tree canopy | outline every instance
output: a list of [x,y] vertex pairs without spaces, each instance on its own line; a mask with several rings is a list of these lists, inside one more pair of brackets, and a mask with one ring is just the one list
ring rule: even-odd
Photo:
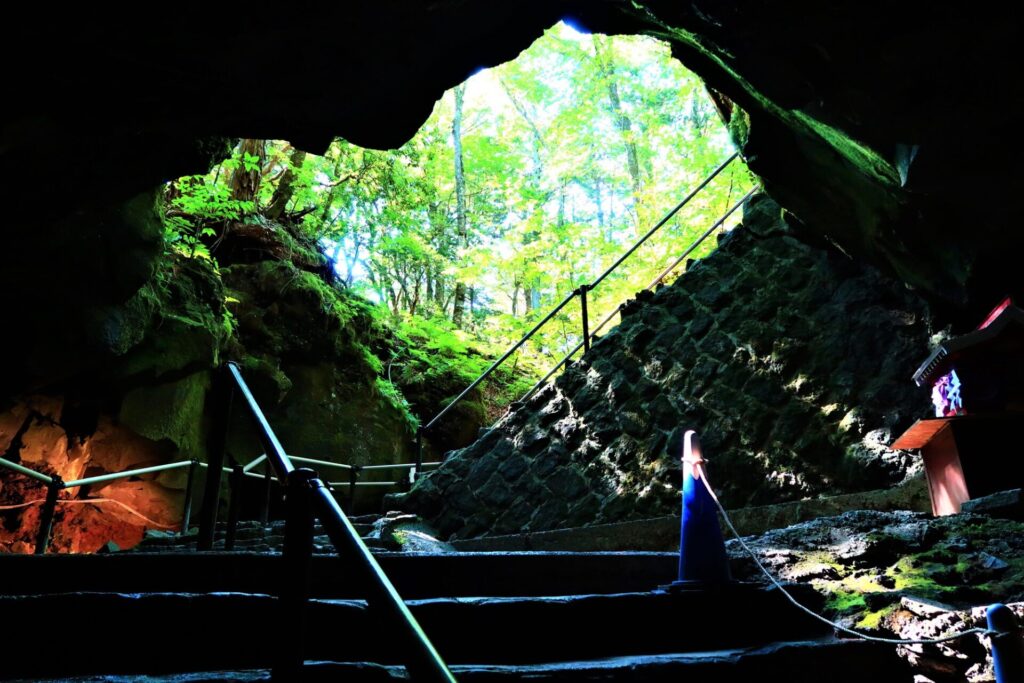
[[[668,46],[650,38],[586,35],[560,23],[512,62],[477,73],[441,98],[419,133],[399,149],[375,152],[337,139],[322,156],[309,154],[281,141],[245,140],[211,174],[178,179],[165,194],[169,244],[192,255],[206,256],[212,223],[255,216],[291,223],[321,242],[342,284],[382,306],[399,327],[449,349],[473,345],[494,357],[517,339],[568,293],[595,278],[733,151],[728,134],[700,80],[670,56]],[[752,187],[753,179],[739,160],[589,296],[590,320],[600,319],[642,288]],[[516,362],[537,378],[580,340],[580,307],[571,304],[520,353]],[[713,240],[693,255],[705,255]]]

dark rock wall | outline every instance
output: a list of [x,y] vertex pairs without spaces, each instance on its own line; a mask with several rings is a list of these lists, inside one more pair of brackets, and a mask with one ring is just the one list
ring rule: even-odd
[[674,284],[640,296],[628,306],[618,327],[595,343],[590,353],[523,406],[509,413],[471,447],[452,453],[444,466],[417,484],[400,505],[436,520],[443,534],[462,537],[618,521],[671,513],[678,504],[680,437],[688,427],[701,432],[712,479],[727,506],[739,507],[884,486],[904,478],[909,458],[889,451],[885,446],[928,407],[928,397],[908,379],[930,343],[929,311],[912,292],[838,253],[811,247],[793,238],[777,204],[761,196],[747,204],[743,225],[721,240],[719,249],[687,270]]
[[89,339],[99,328],[87,323],[107,307],[124,304],[152,273],[160,252],[160,228],[152,207],[152,188],[174,177],[203,171],[224,154],[230,137],[284,138],[311,152],[321,152],[335,135],[381,149],[400,145],[420,126],[441,94],[479,68],[510,60],[562,17],[586,29],[611,33],[646,33],[671,42],[673,53],[716,91],[752,169],[762,177],[769,193],[806,225],[808,234],[827,237],[858,258],[868,260],[953,306],[966,325],[1008,292],[1023,294],[1013,265],[1024,244],[1007,191],[1021,183],[1012,137],[1022,93],[1015,61],[1021,13],[976,11],[958,6],[911,2],[872,5],[859,2],[791,3],[648,0],[522,0],[518,2],[361,0],[300,11],[241,13],[233,6],[178,9],[155,22],[145,15],[91,8],[55,14],[44,6],[30,7],[0,48],[7,71],[8,106],[0,113],[0,184],[4,189],[4,256],[0,270],[0,310],[29,333],[6,335],[16,361],[0,379],[14,393],[38,389],[103,359],[103,348],[79,344],[64,331],[69,321]]
[[[209,369],[217,366],[227,334],[223,326],[225,292],[211,263],[164,254],[150,280],[122,305],[103,308],[97,322],[102,342],[81,383],[51,387],[47,391],[13,397],[0,406],[0,456],[67,481],[182,460],[205,459],[204,413]],[[126,548],[138,542],[146,528],[172,529],[179,525],[186,470],[175,470],[61,491],[51,546],[57,552],[94,552],[109,541]],[[39,518],[38,502],[45,497],[45,485],[0,467],[0,506],[14,506],[0,512],[0,551],[31,552]],[[104,499],[87,505],[78,501],[85,498]]]

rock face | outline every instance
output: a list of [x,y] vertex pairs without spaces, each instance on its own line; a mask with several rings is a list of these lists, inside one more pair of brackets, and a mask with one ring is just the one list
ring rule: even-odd
[[685,428],[701,432],[713,482],[727,507],[739,507],[884,486],[905,478],[910,459],[885,448],[895,435],[928,408],[928,400],[908,379],[930,339],[928,308],[909,291],[838,254],[808,246],[791,237],[776,203],[757,197],[747,205],[743,225],[721,240],[719,249],[691,267],[674,284],[638,298],[624,309],[620,326],[594,344],[592,351],[526,404],[510,412],[471,447],[452,453],[443,467],[420,482],[400,504],[435,520],[444,534],[465,537],[619,521],[672,513],[678,504],[680,443]]
[[[299,268],[290,261],[268,260],[230,265],[221,271],[230,294],[237,299],[238,342],[231,355],[243,361],[242,371],[283,444],[295,455],[362,465],[409,461],[414,427],[407,407],[381,390],[377,382],[381,366],[371,347],[381,342],[385,334],[369,302],[332,287],[314,273]],[[247,417],[239,413],[230,434],[229,452],[243,462],[263,452],[246,422]],[[343,473],[336,470],[323,474],[340,481]]]
[[[0,452],[4,458],[67,481],[181,460],[206,458],[202,424],[209,369],[217,365],[227,334],[223,327],[224,291],[210,264],[165,254],[154,277],[123,305],[107,308],[102,315],[104,361],[89,371],[88,382],[17,397],[0,409]],[[139,542],[146,528],[176,528],[180,521],[185,470],[177,470],[62,491],[57,509],[51,547],[57,552],[94,552],[111,540],[123,549]],[[3,512],[0,551],[31,552],[38,524],[40,499],[45,498],[45,485],[5,469],[0,469],[0,505],[15,506]],[[82,503],[84,498],[100,498],[102,502]]]
[[[763,564],[781,580],[810,584],[826,596],[826,615],[850,627],[880,635],[910,639],[936,638],[970,628],[985,626],[984,606],[996,602],[1010,603],[1019,616],[1024,613],[1024,523],[966,514],[935,518],[921,513],[856,511],[808,522],[745,539]],[[974,635],[942,645],[912,645],[898,648],[919,673],[935,683],[956,683],[993,680],[987,639]],[[734,577],[741,580],[766,581],[737,541],[727,542]]]

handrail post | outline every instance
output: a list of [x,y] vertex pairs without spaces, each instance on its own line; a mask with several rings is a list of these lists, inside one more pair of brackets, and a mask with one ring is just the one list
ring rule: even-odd
[[986,614],[989,631],[995,632],[990,638],[994,673],[997,683],[1007,683],[1020,681],[1024,675],[1024,644],[1021,627],[1014,613],[1005,605],[997,603],[988,607]]
[[348,507],[348,514],[354,514],[356,493],[357,489],[357,483],[361,467],[357,465],[353,465],[349,471],[349,484]]
[[417,426],[415,443],[416,461],[416,466],[413,471],[412,480],[414,482],[419,478],[423,460],[423,437],[424,429],[422,425]]
[[226,368],[220,368],[213,373],[213,384],[210,395],[211,409],[211,427],[208,439],[208,463],[197,545],[198,550],[212,550],[218,509],[220,498],[220,492],[230,410],[234,389]]
[[243,488],[245,476],[243,466],[236,463],[232,468],[230,479],[230,493],[228,515],[224,550],[229,551],[234,549],[238,526]]
[[264,466],[264,475],[263,494],[261,503],[259,519],[262,525],[267,525],[269,521],[269,511],[272,489],[272,469],[268,460]]
[[280,598],[282,617],[284,645],[273,671],[273,681],[296,681],[303,665],[306,624],[306,604],[308,599],[310,567],[313,551],[314,517],[312,491],[312,482],[318,477],[312,469],[300,468],[289,473],[285,495],[285,535],[282,556],[283,571]]
[[49,545],[59,492],[64,488],[64,484],[60,477],[53,476],[47,486],[47,492],[44,504],[41,512],[35,547],[34,554],[39,555],[45,554]]
[[192,460],[189,467],[183,504],[181,529],[179,534],[183,535],[187,534],[190,523],[192,503],[193,497],[196,471],[198,468],[198,461]]
[[588,309],[587,293],[590,287],[588,284],[582,284],[579,288],[581,312],[583,339],[584,354],[590,350],[590,337],[589,332]]

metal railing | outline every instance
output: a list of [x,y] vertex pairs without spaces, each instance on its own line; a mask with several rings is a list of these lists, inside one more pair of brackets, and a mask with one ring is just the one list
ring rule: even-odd
[[[207,464],[192,460],[187,460],[83,478],[65,482],[60,476],[45,474],[6,459],[0,457],[0,467],[17,472],[46,484],[47,490],[40,515],[40,520],[35,540],[34,554],[44,554],[49,547],[57,503],[63,502],[59,499],[60,491],[154,473],[189,467],[182,512],[182,530],[188,529],[191,512],[195,474],[198,468]],[[84,502],[91,499],[86,498],[76,502]]]
[[[209,432],[207,464],[189,460],[82,478],[65,482],[59,476],[49,475],[0,457],[0,466],[46,484],[47,491],[36,539],[35,554],[46,553],[60,490],[111,482],[115,480],[189,467],[181,530],[188,528],[196,470],[204,466],[207,470],[196,549],[209,551],[213,547],[223,473],[229,472],[233,482],[224,549],[231,549],[238,521],[242,483],[247,476],[262,479],[268,488],[273,475],[285,488],[284,581],[279,598],[286,628],[275,653],[274,680],[294,680],[303,664],[304,636],[315,523],[318,518],[336,551],[351,562],[367,587],[367,603],[393,627],[404,645],[405,665],[414,680],[454,682],[454,677],[351,523],[327,484],[312,469],[296,467],[294,463],[332,467],[349,471],[350,496],[354,492],[360,470],[411,469],[413,464],[359,466],[287,455],[235,364],[229,363],[215,373],[210,399],[212,426]],[[228,425],[232,401],[238,395],[248,416],[252,419],[265,453],[245,465],[224,466]],[[361,482],[365,485],[386,486],[397,482]],[[265,470],[262,475],[251,471],[263,463]]]
[[[111,482],[143,475],[188,468],[188,472],[182,507],[180,533],[186,534],[190,527],[193,498],[197,470],[210,468],[208,463],[192,460],[185,460],[65,481],[60,476],[46,474],[4,458],[0,458],[0,468],[7,469],[41,482],[47,486],[45,498],[28,504],[42,503],[40,520],[34,542],[34,554],[46,554],[51,543],[57,504],[69,502],[83,503],[94,499],[83,498],[72,501],[58,498],[61,491]],[[221,472],[229,474],[231,486],[225,550],[233,550],[239,518],[244,478],[254,478],[264,481],[264,493],[258,516],[262,523],[268,522],[272,483],[274,479],[267,455],[263,454],[244,465],[221,466]],[[350,474],[346,481],[335,481],[328,484],[329,488],[348,487],[347,502],[349,511],[354,509],[357,489],[361,487],[382,488],[400,488],[409,482],[404,479],[385,481],[359,481],[363,472],[394,470],[413,470],[417,466],[413,463],[406,463],[363,466],[289,455],[291,461],[344,470]],[[421,463],[422,470],[439,466],[440,462]],[[261,474],[252,471],[263,463],[265,471]],[[118,502],[105,499],[95,499],[99,502]]]
[[[724,161],[707,177],[606,269],[593,282],[581,285],[566,296],[519,340],[485,370],[467,387],[432,418],[417,429],[415,442],[416,464],[412,471],[418,474],[423,464],[423,440],[426,433],[438,424],[447,414],[571,302],[579,296],[580,303],[582,330],[581,341],[516,403],[527,400],[578,352],[583,349],[584,353],[590,349],[592,338],[609,324],[616,314],[620,313],[625,304],[621,304],[605,317],[592,331],[589,326],[588,292],[592,291],[617,269],[735,160],[740,156],[737,151]],[[693,243],[645,289],[651,289],[658,285],[716,230],[748,199],[760,188],[755,187],[734,205]]]
[[[452,674],[325,484],[312,469],[296,467],[294,463],[307,464],[308,458],[292,458],[287,455],[235,364],[230,362],[216,375],[212,390],[213,408],[208,453],[209,467],[201,513],[197,546],[199,550],[209,550],[213,547],[231,404],[237,395],[245,412],[251,419],[274,475],[285,487],[285,534],[282,561],[285,565],[285,581],[280,592],[284,630],[274,673],[275,680],[293,680],[304,661],[303,648],[315,522],[319,520],[335,548],[365,580],[368,589],[367,602],[370,608],[380,612],[402,641],[406,667],[414,680],[455,682]],[[244,466],[237,465],[230,470],[238,477],[247,475]]]

